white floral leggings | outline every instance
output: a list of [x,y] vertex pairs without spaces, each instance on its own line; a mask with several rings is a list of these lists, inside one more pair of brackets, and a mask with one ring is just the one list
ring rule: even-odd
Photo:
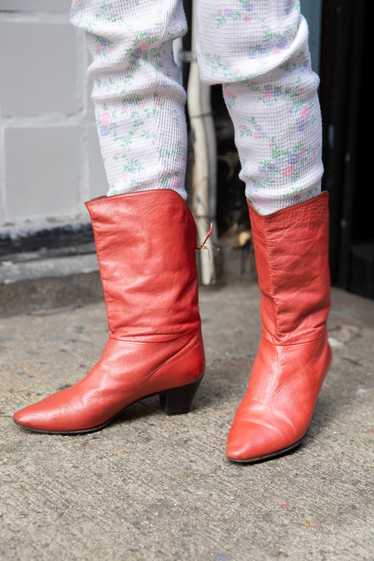
[[[260,214],[268,214],[320,193],[323,168],[321,157],[321,118],[318,94],[319,76],[311,69],[307,22],[300,12],[300,0],[196,0],[197,18],[197,58],[202,80],[211,84],[222,84],[223,96],[234,126],[235,138],[241,165],[239,176],[245,183],[245,193]],[[109,186],[108,195],[155,188],[172,188],[186,199],[185,178],[187,154],[187,131],[184,109],[186,97],[180,69],[174,60],[172,40],[184,35],[188,29],[182,0],[73,0],[70,17],[72,23],[86,31],[92,59],[87,72],[93,79],[92,97],[94,104],[100,144]]]

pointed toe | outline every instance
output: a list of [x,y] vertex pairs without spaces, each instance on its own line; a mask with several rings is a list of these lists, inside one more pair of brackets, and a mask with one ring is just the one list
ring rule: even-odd
[[289,445],[284,437],[277,428],[270,425],[265,426],[256,422],[240,423],[240,430],[236,431],[230,431],[227,442],[226,454],[228,459],[235,462],[252,462],[261,460],[279,453]]
[[231,461],[238,462],[242,462],[248,456],[249,452],[248,448],[250,448],[248,439],[246,441],[239,439],[229,440],[226,447],[226,457]]
[[[12,417],[14,422],[21,427],[28,430],[36,432],[49,432],[53,431],[55,426],[59,419],[60,415],[60,411],[57,406],[60,395],[64,395],[62,391],[60,392],[56,392],[33,404],[20,409],[14,413]],[[68,390],[64,390],[65,393]]]
[[14,413],[12,417],[13,421],[18,425],[22,427],[27,429],[34,430],[38,428],[37,416],[35,414],[32,406],[26,407],[19,410]]

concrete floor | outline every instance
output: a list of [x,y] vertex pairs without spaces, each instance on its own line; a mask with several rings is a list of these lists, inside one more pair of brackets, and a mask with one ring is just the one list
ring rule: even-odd
[[0,560],[5,561],[97,561],[247,561],[251,560],[334,561],[374,561],[373,473],[374,469],[374,364],[374,303],[336,290],[329,324],[330,338],[335,351],[333,365],[322,391],[311,430],[302,447],[287,456],[256,465],[231,465],[224,457],[225,438],[232,414],[246,383],[249,365],[255,353],[258,335],[258,289],[253,283],[200,291],[208,367],[191,414],[169,418],[160,411],[156,397],[130,407],[120,421],[97,433],[70,437],[26,433],[13,424],[9,416],[16,409],[78,379],[98,356],[105,337],[105,322],[102,304],[41,311],[0,320],[1,426]]

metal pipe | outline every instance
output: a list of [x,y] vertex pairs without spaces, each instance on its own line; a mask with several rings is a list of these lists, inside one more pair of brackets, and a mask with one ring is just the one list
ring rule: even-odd
[[[196,43],[196,13],[194,0],[192,7],[191,44],[190,68],[187,89],[187,106],[191,127],[193,151],[192,178],[192,211],[196,220],[200,239],[204,238],[211,222],[215,227],[215,208],[216,176],[217,163],[214,124],[211,111],[210,96],[211,90],[209,84],[201,82],[195,47]],[[212,237],[207,240],[205,246],[206,250],[201,251],[199,257],[201,284],[206,285],[215,284],[216,279]]]

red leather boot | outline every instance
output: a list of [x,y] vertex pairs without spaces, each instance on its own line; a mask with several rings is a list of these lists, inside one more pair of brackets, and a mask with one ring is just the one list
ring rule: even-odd
[[60,433],[80,433],[101,429],[130,404],[152,394],[159,394],[161,405],[167,414],[187,413],[190,409],[193,397],[203,375],[204,367],[204,355],[198,301],[198,285],[195,260],[196,234],[195,222],[183,198],[172,189],[157,189],[120,195],[96,197],[86,203],[92,222],[106,307],[109,332],[108,340],[99,360],[81,381],[15,413],[13,418],[18,425],[37,432]]
[[330,303],[330,277],[328,257],[328,231],[329,225],[328,192],[324,191],[316,197],[280,210],[270,215],[259,215],[248,201],[259,286],[261,293],[260,311],[262,335],[245,394],[240,403],[228,435],[227,456],[230,460],[238,462],[253,462],[278,455],[293,448],[299,444],[309,428],[321,385],[327,372],[331,359],[331,350],[328,341],[326,325]]

